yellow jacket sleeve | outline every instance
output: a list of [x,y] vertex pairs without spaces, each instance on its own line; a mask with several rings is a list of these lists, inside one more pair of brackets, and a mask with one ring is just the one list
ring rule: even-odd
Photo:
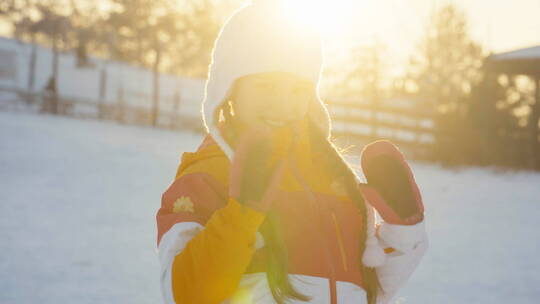
[[224,207],[215,211],[206,223],[205,228],[198,233],[175,258],[172,267],[172,286],[175,302],[179,304],[218,304],[231,296],[236,289],[243,274],[251,261],[255,248],[256,233],[264,218],[265,214],[243,205],[231,198]]

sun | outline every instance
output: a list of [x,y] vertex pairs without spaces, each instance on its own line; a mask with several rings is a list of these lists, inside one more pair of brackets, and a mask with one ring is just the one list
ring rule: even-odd
[[285,0],[284,3],[291,17],[295,20],[316,28],[324,34],[329,35],[339,35],[346,31],[350,31],[355,29],[349,27],[353,24],[355,19],[362,18],[366,18],[365,12],[369,10],[369,6],[374,2],[366,0]]

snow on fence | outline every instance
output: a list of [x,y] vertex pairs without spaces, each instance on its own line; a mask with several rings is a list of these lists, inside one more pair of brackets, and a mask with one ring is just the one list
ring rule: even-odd
[[396,105],[396,102],[389,102],[380,105],[376,105],[364,102],[348,102],[338,101],[329,103],[329,108],[333,123],[333,134],[336,139],[345,138],[349,142],[357,142],[364,143],[379,139],[387,139],[392,141],[411,152],[414,156],[423,158],[428,157],[435,139],[435,134],[433,113],[426,111],[421,111],[413,108],[410,104],[402,105]]
[[[127,123],[137,123],[148,124],[152,122],[151,118],[153,103],[153,78],[152,71],[145,68],[98,58],[91,58],[88,66],[78,67],[76,55],[71,52],[59,53],[58,74],[56,82],[56,94],[47,91],[46,87],[53,73],[53,54],[51,49],[0,37],[0,106],[6,107],[9,102],[21,97],[36,109],[45,110],[52,105],[61,114],[83,117],[92,117],[117,120]],[[195,79],[164,74],[159,75],[159,109],[157,125],[174,127],[185,126],[200,128],[200,105],[204,92],[204,79]]]
[[[143,124],[147,125],[154,124],[153,115],[153,75],[150,69],[92,57],[88,66],[78,68],[76,54],[64,52],[59,55],[59,67],[55,93],[45,89],[52,74],[52,50],[41,46],[23,43],[14,40],[0,37],[0,107],[13,106],[10,100],[15,101],[19,107],[22,100],[27,102],[25,107],[31,107],[38,111],[49,112],[78,117],[114,120],[124,123]],[[432,114],[413,110],[410,103],[394,102],[390,105],[374,106],[366,103],[341,101],[328,103],[333,122],[333,138],[363,142],[383,138],[389,139],[411,150],[416,155],[421,156],[426,154],[434,140],[434,134]],[[202,131],[200,107],[204,92],[204,79],[196,79],[160,74],[159,81],[159,108],[155,125],[170,128],[187,128]],[[32,53],[35,57],[32,65]]]

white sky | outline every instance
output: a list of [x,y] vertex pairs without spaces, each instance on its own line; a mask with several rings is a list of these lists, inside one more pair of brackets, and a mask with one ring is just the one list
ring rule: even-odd
[[354,31],[348,30],[346,35],[342,37],[344,44],[371,44],[375,37],[388,46],[388,51],[393,60],[400,61],[412,53],[417,46],[430,16],[434,9],[448,3],[452,3],[464,10],[468,18],[471,32],[474,38],[481,43],[489,50],[497,52],[536,45],[540,45],[540,0],[432,0],[359,0],[360,6],[359,12],[354,14]]

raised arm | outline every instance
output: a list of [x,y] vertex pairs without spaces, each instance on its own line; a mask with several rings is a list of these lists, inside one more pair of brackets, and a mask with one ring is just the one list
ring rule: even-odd
[[258,141],[254,142],[250,139],[240,143],[230,168],[229,188],[219,183],[211,176],[191,167],[187,170],[194,173],[180,175],[164,194],[162,200],[162,207],[158,213],[159,239],[158,247],[162,269],[161,277],[163,297],[166,303],[220,303],[232,295],[248,265],[256,248],[256,232],[264,220],[265,214],[271,203],[283,170],[283,162],[270,164],[270,150]]
[[252,209],[242,206],[232,198],[225,207],[215,212],[203,230],[197,234],[175,258],[172,267],[172,285],[176,303],[220,303],[231,295],[235,290],[242,276],[250,262],[256,247],[256,231],[264,219],[264,215]]
[[419,189],[416,183],[412,172],[405,158],[395,145],[387,141],[377,141],[367,146],[362,153],[362,168],[368,183],[359,186],[367,202],[376,209],[384,221],[377,227],[376,234],[380,244],[386,251],[386,263],[376,269],[378,277],[382,290],[380,297],[383,303],[388,303],[395,295],[399,289],[410,277],[420,262],[428,247],[428,240],[425,227],[424,208]]

